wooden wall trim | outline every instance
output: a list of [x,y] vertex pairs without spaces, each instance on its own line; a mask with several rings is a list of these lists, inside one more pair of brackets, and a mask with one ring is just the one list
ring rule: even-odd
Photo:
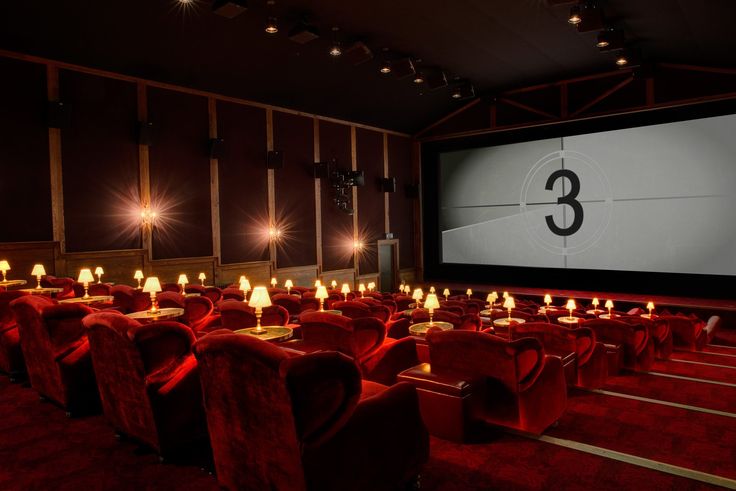
[[[62,161],[61,132],[60,128],[48,128],[49,140],[49,154],[50,174],[51,196],[53,240],[59,243],[60,251],[65,252],[65,237],[64,214]],[[49,101],[59,101],[59,75],[57,67],[47,66],[47,97]]]
[[[269,228],[273,226],[280,228],[280,224],[277,224],[276,213],[275,184],[275,169],[267,169],[267,185]],[[273,114],[273,110],[269,107],[266,111],[266,151],[271,153],[274,149]],[[269,258],[271,265],[271,269],[277,269],[277,249],[275,240],[269,240]]]
[[[315,183],[315,187],[316,235],[316,251],[318,268],[317,273],[320,274],[323,266],[322,241],[322,226],[321,195],[321,179],[314,179]],[[320,162],[320,130],[318,118],[313,120],[314,154],[314,162]]]
[[[414,238],[415,267],[418,280],[423,281],[423,246],[422,213],[422,193],[420,192],[418,198],[414,200],[413,232]],[[421,146],[417,141],[412,141],[412,168],[415,181],[421,191],[422,185],[421,162]]]
[[[357,242],[360,238],[359,221],[359,213],[358,190],[357,186],[352,186],[352,204],[354,212],[352,216],[353,236],[353,243]],[[357,140],[356,127],[351,125],[350,130],[351,158],[351,171],[357,171]],[[353,247],[353,265],[354,273],[356,277],[359,275],[359,267],[358,252]]]
[[[148,145],[144,145],[139,142],[138,146],[139,162],[139,195],[141,202],[141,207],[151,206],[150,173],[150,158]],[[137,110],[139,122],[148,122],[148,115],[147,89],[144,82],[139,81],[137,84]],[[151,261],[153,257],[152,252],[152,231],[150,227],[142,228],[142,247],[148,252],[145,256],[147,263]],[[143,269],[150,271],[150,267],[146,264]]]
[[[210,157],[210,187],[212,231],[212,245],[213,255],[218,258],[222,258],[221,249],[220,205],[219,190],[219,159]],[[208,97],[208,103],[209,125],[209,137],[213,139],[218,137],[217,118],[217,100],[213,97]],[[217,283],[217,277],[213,280]]]
[[[383,167],[384,169],[383,174],[384,178],[389,178],[389,162],[388,139],[388,133],[383,133]],[[389,210],[390,198],[390,194],[384,191],[384,232],[387,233],[391,232],[390,225],[390,215]]]
[[217,100],[267,109],[277,110],[286,113],[347,125],[354,125],[361,128],[375,131],[384,132],[397,136],[410,137],[411,135],[396,131],[330,117],[267,104],[196,89],[141,78],[104,70],[92,68],[7,50],[0,49],[0,56],[23,61],[42,64],[59,69],[71,70],[83,73],[137,83],[143,83],[151,87],[176,91],[206,97],[212,97]]

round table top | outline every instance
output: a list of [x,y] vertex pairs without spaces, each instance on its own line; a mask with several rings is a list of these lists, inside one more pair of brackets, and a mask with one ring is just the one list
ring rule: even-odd
[[516,324],[522,324],[526,322],[526,320],[521,318],[513,318],[513,316],[510,320],[507,316],[503,318],[495,319],[493,322],[494,326],[502,327],[509,326],[512,322]]
[[12,280],[0,281],[0,286],[5,287],[14,286],[18,286],[27,284],[27,280],[18,279],[20,280]]
[[424,322],[413,324],[409,328],[410,334],[417,336],[424,336],[430,327],[435,327],[439,328],[444,331],[453,329],[453,325],[451,323],[439,321],[435,321],[430,324],[430,322]]
[[500,312],[503,310],[498,308],[497,308],[494,308],[490,309],[481,310],[478,314],[482,317],[491,317],[492,313],[495,312]]
[[593,309],[589,310],[585,310],[587,314],[596,315],[606,312],[605,310],[599,309]]
[[609,320],[615,318],[620,316],[616,314],[612,314],[610,315],[606,313],[604,314],[599,315],[599,318]]
[[571,316],[562,316],[557,318],[557,321],[564,324],[578,324],[582,319],[582,318],[574,316],[570,317]]
[[194,292],[192,293],[185,293],[184,296],[187,297],[198,297],[202,295],[199,293]]
[[290,339],[293,335],[293,329],[285,326],[262,326],[262,334],[259,334],[256,327],[242,329],[235,331],[235,333],[253,336],[265,341],[278,342]]
[[43,287],[41,288],[30,288],[20,289],[19,291],[27,292],[31,294],[42,295],[49,295],[55,293],[59,293],[63,291],[63,288],[49,287]]
[[114,300],[114,296],[89,296],[88,298],[82,297],[77,297],[66,299],[60,300],[59,303],[78,303],[89,304],[101,302],[110,302]]
[[156,321],[173,319],[182,316],[184,313],[184,309],[180,308],[161,308],[153,312],[149,310],[142,311],[125,314],[130,318],[143,321]]
[[641,314],[639,315],[643,318],[649,319],[653,319],[657,317],[657,314],[650,314],[646,313],[648,314]]
[[326,313],[336,315],[342,315],[342,311],[341,310],[331,309],[324,309],[326,310],[316,311],[322,313]]
[[550,306],[548,307],[546,306],[538,308],[538,313],[541,314],[545,314],[549,311],[553,311],[564,310],[562,307]]
[[415,308],[409,308],[411,309],[407,309],[402,312],[404,316],[411,316],[414,311],[418,309]]

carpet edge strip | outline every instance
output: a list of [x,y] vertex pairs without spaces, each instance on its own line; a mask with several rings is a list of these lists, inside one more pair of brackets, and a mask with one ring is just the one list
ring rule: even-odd
[[733,418],[736,418],[736,413],[734,413],[685,404],[657,399],[655,399],[618,392],[601,389],[581,389],[588,392],[598,394],[629,399],[683,409]]

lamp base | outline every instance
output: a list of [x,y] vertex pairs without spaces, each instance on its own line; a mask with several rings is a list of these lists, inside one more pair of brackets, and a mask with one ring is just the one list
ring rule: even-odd
[[250,334],[257,335],[264,335],[268,333],[269,332],[265,329],[263,329],[260,331],[259,331],[255,329],[251,331],[250,330]]

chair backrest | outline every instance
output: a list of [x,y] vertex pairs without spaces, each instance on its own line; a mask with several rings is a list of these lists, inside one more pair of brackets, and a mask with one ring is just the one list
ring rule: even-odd
[[534,338],[525,338],[513,341],[508,341],[488,333],[450,330],[431,332],[427,334],[432,370],[439,373],[452,372],[476,376],[484,376],[497,380],[514,393],[522,391],[534,383],[544,367],[544,351],[540,342]]
[[439,309],[434,310],[436,311],[443,311],[452,313],[459,316],[463,315],[466,311],[462,308],[454,305],[442,305]]
[[215,304],[222,299],[222,291],[219,287],[210,286],[205,288],[204,296],[206,296]]
[[[439,310],[435,310],[433,314],[433,321],[446,322],[451,323],[454,330],[466,330],[475,331],[479,330],[481,323],[480,317],[476,314],[469,313],[461,315],[457,315],[451,312]],[[429,322],[429,311],[423,308],[412,311],[412,323]]]
[[311,344],[319,345],[326,349],[339,351],[361,362],[368,358],[382,346],[386,336],[386,327],[378,318],[370,317],[352,319],[342,316],[317,312],[304,312],[299,318],[303,340]]
[[409,305],[416,303],[410,296],[402,295],[398,295],[393,298],[396,303],[397,307],[397,311],[401,311],[409,309]]
[[91,296],[107,296],[111,295],[111,285],[104,283],[94,283],[89,285],[88,291]]
[[320,305],[319,300],[313,297],[310,297],[302,295],[300,302],[301,308],[300,310],[302,313],[306,311],[313,310],[319,310]]
[[163,291],[157,294],[157,303],[160,308],[185,308],[185,297],[180,293],[168,290],[170,291]]
[[295,286],[291,288],[291,292],[296,293],[300,293],[298,294],[302,295],[306,292],[310,291],[310,288],[299,286]]
[[150,294],[137,289],[132,292],[132,296],[131,311],[136,312],[147,310],[151,308],[152,303],[151,299]]
[[205,296],[184,297],[184,319],[187,325],[194,328],[213,314],[214,307],[212,301]]
[[1,332],[16,326],[16,318],[14,313],[10,306],[10,303],[18,298],[29,295],[27,292],[17,291],[2,291],[0,294],[0,332]]
[[181,292],[181,288],[179,284],[173,283],[164,283],[162,286],[162,292],[172,292],[179,293]]
[[229,489],[286,489],[301,491],[307,489],[300,448],[305,445],[314,445],[329,438],[339,430],[351,416],[361,392],[360,372],[352,361],[337,353],[317,353],[291,358],[281,349],[264,341],[223,331],[215,331],[197,342],[193,350],[198,360],[204,400],[217,475],[220,485]]
[[113,297],[113,306],[119,308],[124,313],[128,313],[133,312],[133,300],[136,289],[127,285],[114,285],[111,289],[111,294]]
[[185,293],[191,294],[194,293],[200,294],[202,296],[206,296],[207,290],[208,289],[203,286],[198,284],[187,284],[185,288]]
[[460,315],[466,313],[467,309],[466,305],[464,302],[456,300],[443,300],[440,302],[441,308],[451,308],[454,310],[446,310],[451,311]]
[[364,303],[356,301],[337,301],[332,304],[332,308],[336,309],[341,311],[343,316],[353,319],[368,317],[373,317],[370,308]]
[[366,295],[365,297],[357,297],[356,296],[355,301],[368,305],[381,305],[381,301],[376,299],[376,298],[369,296]]
[[633,324],[628,324],[619,320],[603,319],[597,318],[587,320],[583,322],[582,326],[590,328],[596,333],[596,337],[603,342],[624,344],[629,348],[633,350],[633,354],[637,355],[643,351],[646,346],[648,339],[647,329],[641,323]]
[[50,275],[46,275],[41,278],[41,287],[62,288],[62,292],[56,294],[56,298],[69,298],[74,296],[74,292],[73,287],[75,280],[71,278],[57,277]]
[[274,288],[272,287],[267,289],[269,296],[272,297],[275,295],[282,294],[287,294],[287,290],[286,289],[278,288]]
[[689,317],[682,315],[671,315],[667,316],[659,316],[658,319],[667,324],[674,337],[677,342],[694,346],[697,342],[699,336],[706,324],[706,323],[698,319]]
[[[540,322],[529,322],[516,325],[511,332],[512,339],[520,339],[526,337],[532,337],[538,339],[546,350],[550,351],[569,352],[573,352],[578,353],[578,343],[577,338],[572,329],[555,324]],[[582,342],[580,348],[585,348]],[[590,334],[590,329],[586,329]]]
[[381,301],[382,305],[383,305],[389,308],[391,314],[393,315],[397,310],[397,305],[395,301],[393,299],[389,298],[390,299],[384,299]]
[[243,291],[233,287],[229,287],[222,290],[222,300],[236,300],[243,301],[244,298]]
[[272,297],[271,300],[273,304],[283,307],[287,310],[289,314],[294,316],[298,315],[301,311],[301,305],[300,298],[294,295],[286,294],[277,294]]

